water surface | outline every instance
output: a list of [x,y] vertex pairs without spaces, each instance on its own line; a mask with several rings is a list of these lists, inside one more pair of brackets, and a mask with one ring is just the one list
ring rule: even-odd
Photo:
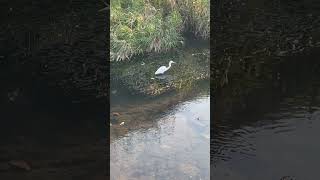
[[279,102],[272,105],[268,112],[256,116],[252,116],[253,112],[240,116],[234,116],[230,118],[214,120],[213,153],[213,168],[211,172],[213,178],[221,180],[235,179],[240,180],[253,180],[258,179],[262,180],[279,179],[286,176],[296,179],[302,179],[306,180],[317,179],[320,177],[318,170],[320,146],[318,139],[320,126],[320,108],[319,83],[313,83],[299,87],[294,93],[289,93],[283,96]]
[[[111,158],[110,162],[111,168],[111,179],[146,179],[150,180],[155,179],[209,179],[209,153],[210,121],[210,97],[208,92],[192,94],[187,97],[178,94],[174,94],[152,100],[145,100],[142,102],[137,102],[133,105],[122,103],[121,108],[115,104],[111,108],[111,112],[120,111],[119,122],[123,120],[125,124],[121,126],[116,123],[111,126],[111,146],[110,144]],[[121,120],[121,115],[127,117]]]

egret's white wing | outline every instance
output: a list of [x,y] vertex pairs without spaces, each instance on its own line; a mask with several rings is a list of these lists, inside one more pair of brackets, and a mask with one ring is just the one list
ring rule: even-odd
[[155,73],[155,75],[159,74],[163,74],[167,69],[166,66],[161,66]]

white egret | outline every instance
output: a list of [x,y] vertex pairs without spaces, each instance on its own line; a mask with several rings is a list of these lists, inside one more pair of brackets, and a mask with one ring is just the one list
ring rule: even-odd
[[164,66],[161,66],[155,73],[155,75],[158,75],[163,74],[168,70],[170,69],[172,63],[176,63],[174,61],[170,61],[169,64],[169,66],[168,67]]

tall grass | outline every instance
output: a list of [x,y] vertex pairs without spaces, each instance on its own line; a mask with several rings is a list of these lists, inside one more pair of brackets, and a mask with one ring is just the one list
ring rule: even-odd
[[111,0],[111,52],[110,50],[111,61],[117,61],[128,60],[134,55],[150,52],[159,52],[166,51],[181,45],[183,41],[182,32],[187,29],[192,31],[198,36],[205,38],[209,38],[209,0],[137,0]]
[[192,32],[197,36],[199,36],[203,38],[204,39],[208,39],[210,35],[210,0],[178,0],[177,2],[179,9],[179,11],[184,18],[184,28]]

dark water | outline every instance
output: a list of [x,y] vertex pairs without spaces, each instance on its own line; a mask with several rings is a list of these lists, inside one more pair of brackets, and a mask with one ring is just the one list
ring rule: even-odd
[[[110,160],[111,170],[111,179],[144,179],[148,180],[157,179],[209,179],[209,153],[210,121],[210,98],[208,86],[202,90],[197,88],[191,93],[173,93],[153,99],[143,98],[139,99],[134,97],[126,99],[124,98],[118,100],[114,97],[111,105],[111,113],[119,113],[116,120],[110,127],[111,131]],[[121,121],[125,124],[120,125]]]
[[[320,177],[318,170],[320,146],[318,138],[320,126],[320,86],[319,82],[314,80],[318,77],[304,76],[304,83],[298,83],[286,93],[279,95],[280,99],[274,99],[272,103],[268,106],[262,106],[264,109],[264,113],[257,113],[253,111],[244,113],[240,116],[231,116],[228,118],[214,119],[213,150],[213,168],[210,173],[214,179],[225,180],[231,179],[244,180],[261,180],[280,179],[286,176],[296,179],[312,180]],[[276,97],[277,92],[273,92],[273,95],[269,94],[267,97],[272,98]],[[262,101],[256,105],[267,103],[266,101]],[[292,76],[294,82],[296,77]]]
[[[23,87],[16,97],[10,100],[9,94],[14,90],[21,84],[10,81],[11,85],[1,81],[2,89],[1,88],[0,114],[1,118],[0,135],[0,179],[31,179],[72,179],[76,177],[78,179],[106,179],[106,173],[107,163],[105,159],[106,140],[104,120],[106,116],[102,111],[96,110],[94,105],[89,106],[77,104],[66,103],[63,97],[53,92],[45,92],[47,89],[27,89]],[[26,162],[31,168],[30,172],[8,165],[12,160]],[[36,90],[43,93],[31,93]]]
[[[54,179],[106,179],[107,168],[106,153],[107,140],[105,124],[106,114],[106,103],[96,105],[99,95],[98,91],[108,83],[105,56],[107,39],[105,39],[107,12],[97,12],[105,6],[103,2],[93,2],[73,0],[69,1],[55,1],[47,0],[39,2],[24,0],[4,0],[0,4],[0,88],[0,180],[29,179],[41,179],[45,180]],[[12,160],[26,162],[32,169],[27,171],[9,165]],[[71,103],[72,99],[83,102],[87,101],[88,105]],[[84,64],[87,68],[84,73],[81,69]],[[104,75],[100,76],[99,69],[103,69]],[[92,78],[93,70],[96,70],[94,79]],[[101,92],[106,95],[106,87]]]

